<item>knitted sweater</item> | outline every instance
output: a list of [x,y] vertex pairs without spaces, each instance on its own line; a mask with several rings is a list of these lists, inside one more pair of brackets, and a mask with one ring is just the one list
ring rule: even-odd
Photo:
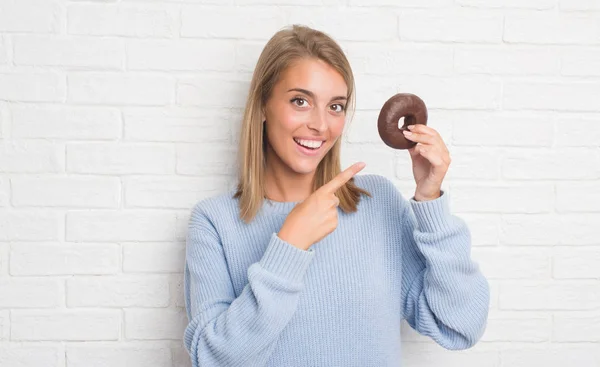
[[224,366],[331,367],[400,366],[401,320],[405,319],[412,328],[448,349],[464,349],[473,346],[483,334],[487,322],[489,299],[489,284],[470,255],[470,231],[462,219],[450,213],[448,193],[442,190],[442,195],[434,200],[417,202],[403,197],[390,180],[380,175],[368,174],[353,177],[357,186],[367,189],[373,197],[362,196],[356,213],[339,212],[337,229],[305,251],[280,239],[277,234],[287,215],[297,203],[266,200],[254,220],[247,225],[239,217],[238,202],[232,191],[199,201],[192,210],[188,229],[184,278],[185,303],[189,322],[184,332],[184,343],[194,367]]

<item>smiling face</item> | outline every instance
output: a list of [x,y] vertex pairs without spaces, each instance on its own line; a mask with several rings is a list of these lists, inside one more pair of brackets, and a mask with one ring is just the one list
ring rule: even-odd
[[347,86],[341,74],[325,62],[317,59],[301,59],[287,68],[273,88],[270,96],[264,108],[268,146],[266,159],[269,165],[280,166],[297,174],[313,174],[319,163],[341,135],[345,123],[347,99]]

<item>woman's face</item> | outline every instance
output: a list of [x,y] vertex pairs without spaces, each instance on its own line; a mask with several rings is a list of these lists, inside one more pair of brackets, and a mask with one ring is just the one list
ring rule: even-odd
[[267,152],[267,163],[272,164],[282,164],[297,174],[307,174],[315,171],[319,163],[334,144],[342,132],[345,123],[347,99],[347,86],[342,76],[334,69],[323,61],[316,59],[301,59],[294,63],[286,69],[273,89],[270,97],[265,106],[265,114],[267,138],[271,148]]

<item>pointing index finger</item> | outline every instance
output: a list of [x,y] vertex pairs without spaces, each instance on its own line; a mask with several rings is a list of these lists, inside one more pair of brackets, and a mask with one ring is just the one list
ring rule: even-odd
[[325,191],[330,193],[334,193],[355,175],[363,169],[367,165],[363,162],[357,162],[345,170],[341,172],[335,177],[330,181],[322,186],[321,189]]

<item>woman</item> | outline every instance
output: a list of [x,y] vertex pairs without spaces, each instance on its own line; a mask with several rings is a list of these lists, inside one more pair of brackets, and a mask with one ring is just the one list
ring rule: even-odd
[[451,158],[439,134],[431,127],[419,125],[406,137],[418,143],[410,152],[416,184],[415,195],[407,201],[388,179],[379,175],[356,175],[365,165],[359,162],[340,173],[340,149],[347,111],[353,107],[354,81],[350,66],[340,47],[326,34],[306,27],[294,26],[277,32],[265,47],[256,65],[244,114],[240,146],[239,183],[235,190],[200,201],[193,209],[188,229],[184,285],[188,323],[183,340],[195,366],[398,366],[400,361],[400,324],[403,317],[417,331],[449,349],[465,349],[475,344],[483,333],[488,315],[489,285],[470,256],[470,234],[465,222],[450,213],[448,195],[440,188]]

